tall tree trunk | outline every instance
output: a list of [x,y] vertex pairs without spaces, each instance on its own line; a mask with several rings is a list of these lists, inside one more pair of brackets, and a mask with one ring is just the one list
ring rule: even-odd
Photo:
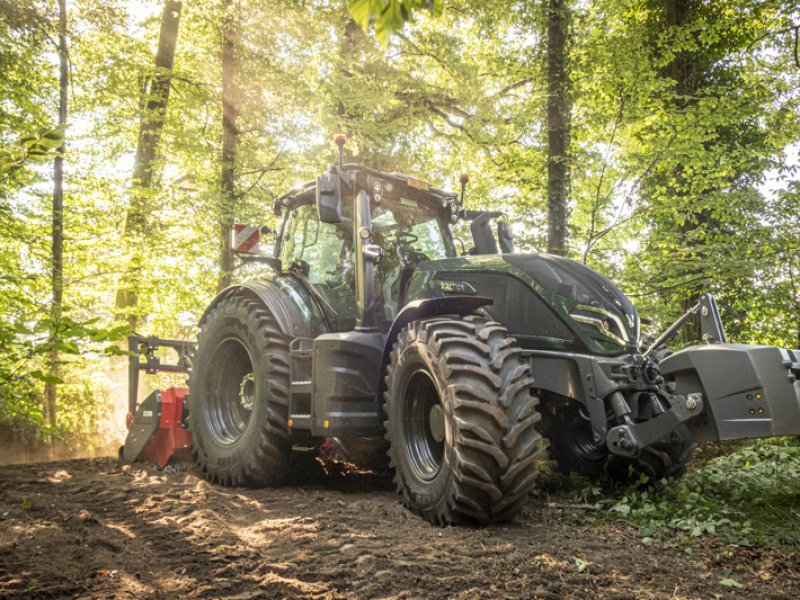
[[[358,40],[358,36],[362,31],[361,27],[351,18],[347,18],[343,34],[339,46],[339,60],[340,62],[339,73],[341,80],[345,84],[339,86],[340,92],[344,92],[347,88],[346,82],[353,76],[349,68],[357,58],[356,55]],[[340,97],[337,102],[336,112],[338,117],[337,121],[338,133],[349,133],[350,119],[344,100]]]
[[230,231],[233,224],[236,207],[236,167],[238,155],[238,134],[237,123],[239,94],[236,80],[238,65],[236,54],[240,35],[239,25],[235,16],[232,0],[224,0],[223,5],[225,12],[222,33],[221,65],[222,69],[222,128],[223,132],[221,166],[220,227],[221,240],[219,291],[231,284],[234,265],[231,243]]
[[[66,145],[63,141],[56,153],[54,161],[52,215],[52,258],[51,291],[52,295],[51,316],[53,331],[53,346],[49,353],[49,376],[54,377],[60,376],[59,359],[59,351],[54,342],[58,339],[63,307],[63,167]],[[58,0],[59,16],[58,50],[59,62],[59,111],[58,122],[61,133],[65,136],[68,106],[68,94],[67,13],[66,0]],[[57,391],[55,383],[49,382],[45,384],[45,415],[47,424],[55,430],[56,424],[56,411]]]
[[569,34],[569,14],[566,0],[545,0],[547,4],[547,73],[548,89],[547,112],[547,160],[548,180],[547,187],[548,209],[548,252],[562,255],[566,253],[567,211],[567,193],[569,178],[569,149],[570,119],[569,78],[567,70]]
[[[688,51],[676,52],[673,59],[667,67],[667,76],[674,81],[675,97],[671,109],[684,110],[689,106],[700,86],[697,76],[697,69],[703,70],[703,60]],[[685,26],[689,20],[691,7],[693,0],[662,0],[663,15],[665,24],[668,29],[676,29]],[[671,194],[680,199],[680,209],[693,214],[693,219],[687,218],[683,224],[677,226],[677,230],[684,240],[691,239],[692,232],[707,221],[708,214],[694,214],[691,208],[691,198],[681,189],[673,189]],[[686,343],[701,340],[700,317],[696,315],[687,321],[682,330],[683,338]],[[685,313],[699,301],[702,290],[689,288],[684,290],[680,305]],[[675,169],[672,176],[677,183],[686,180],[683,166]],[[688,246],[696,245],[696,242],[689,241]]]
[[129,267],[130,274],[117,292],[116,305],[118,312],[125,315],[132,329],[136,327],[138,319],[135,313],[141,281],[142,256],[141,249],[146,241],[150,218],[150,197],[154,188],[158,150],[168,105],[182,2],[175,0],[165,0],[155,63],[155,71],[144,91],[145,108],[141,120],[131,185],[131,202],[126,215],[124,234],[127,243],[131,245],[132,251]]

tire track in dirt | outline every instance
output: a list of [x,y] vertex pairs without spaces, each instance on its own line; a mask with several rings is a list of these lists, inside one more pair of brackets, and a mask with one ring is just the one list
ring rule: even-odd
[[[147,598],[165,597],[246,599],[251,598],[673,598],[749,597],[800,598],[799,558],[776,555],[765,549],[742,551],[700,546],[692,557],[661,542],[646,547],[633,529],[620,524],[585,525],[569,515],[532,500],[513,523],[485,528],[435,528],[404,509],[385,478],[361,474],[307,480],[279,489],[229,489],[214,487],[190,472],[166,474],[140,465],[123,471],[110,458],[0,467],[0,598],[78,597]],[[729,577],[745,587],[731,589],[718,583]]]

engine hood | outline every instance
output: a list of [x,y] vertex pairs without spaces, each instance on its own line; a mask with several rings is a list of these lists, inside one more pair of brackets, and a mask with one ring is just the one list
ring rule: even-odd
[[572,339],[571,345],[576,351],[587,350],[592,353],[613,354],[639,351],[639,317],[630,300],[609,280],[581,263],[560,256],[541,253],[468,256],[423,262],[419,264],[409,286],[407,299],[460,294],[475,294],[490,297],[496,301],[497,307],[488,311],[508,327],[513,335],[552,340],[551,346],[566,349],[565,343]]

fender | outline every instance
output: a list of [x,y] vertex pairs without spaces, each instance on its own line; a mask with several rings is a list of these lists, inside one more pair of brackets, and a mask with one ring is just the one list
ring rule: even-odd
[[202,326],[210,311],[224,299],[232,297],[248,297],[257,301],[270,311],[282,333],[291,338],[304,337],[313,338],[327,331],[326,321],[320,308],[303,284],[290,274],[283,274],[271,279],[255,279],[226,288],[214,298],[205,311],[200,321]]
[[[479,308],[493,304],[493,300],[487,297],[477,296],[458,296],[454,295],[440,298],[419,299],[407,303],[394,320],[386,338],[382,356],[380,373],[384,374],[389,363],[392,349],[402,329],[413,321],[434,316],[452,314],[463,317],[474,312]],[[383,385],[383,378],[379,386]]]

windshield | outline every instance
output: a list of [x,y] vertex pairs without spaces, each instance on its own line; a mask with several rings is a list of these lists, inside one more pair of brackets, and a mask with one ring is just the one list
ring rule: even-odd
[[398,255],[412,251],[428,260],[432,260],[456,256],[447,222],[436,211],[418,201],[400,197],[396,202],[374,206],[372,218],[373,233],[378,244],[387,252],[395,250]]
[[[293,268],[310,282],[325,301],[325,310],[333,330],[339,331],[353,329],[355,313],[355,259],[353,251],[352,204],[343,203],[343,222],[334,224],[319,222],[316,204],[303,204],[291,211],[285,229],[280,251],[282,263]],[[382,299],[384,316],[381,320],[391,321],[402,307],[405,288],[412,272],[420,262],[456,256],[447,220],[441,211],[429,203],[398,196],[372,207],[372,225],[374,241],[385,253],[376,268],[376,284],[383,290]]]

